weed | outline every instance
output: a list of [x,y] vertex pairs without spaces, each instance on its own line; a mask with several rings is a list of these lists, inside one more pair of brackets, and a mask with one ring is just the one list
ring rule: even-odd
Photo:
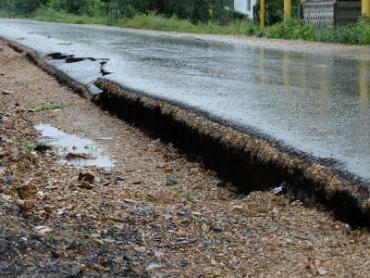
[[294,39],[313,40],[315,39],[315,30],[313,26],[308,24],[303,21],[296,19],[290,18],[285,20],[266,29],[266,36],[270,38]]
[[37,146],[33,143],[29,141],[27,141],[23,143],[23,147],[27,150],[30,151],[34,151],[36,147]]
[[205,221],[204,220],[201,216],[193,215],[191,217],[193,221],[197,224],[201,224]]
[[356,23],[351,25],[340,27],[335,28],[333,27],[329,27],[323,30],[318,30],[316,38],[318,41],[331,42],[335,42],[353,44],[370,44],[370,19],[363,17]]
[[[243,19],[234,19],[226,25],[221,25],[216,21],[212,21],[195,23],[189,20],[179,18],[175,16],[166,16],[151,12],[147,14],[137,13],[133,13],[129,16],[117,18],[108,15],[98,14],[94,16],[83,14],[79,15],[55,10],[49,6],[43,6],[34,12],[23,16],[43,21],[63,22],[67,23],[88,24],[100,24],[113,26],[134,28],[141,29],[147,29],[193,33],[208,34],[242,35],[286,39],[297,39],[356,44],[370,44],[370,22],[369,18],[362,18],[356,23],[348,26],[333,28],[335,27],[329,27],[322,30],[315,29],[312,25],[308,24],[301,20],[293,18],[288,19],[262,30],[253,22]],[[0,17],[5,17],[10,15],[0,9]]]
[[196,24],[184,19],[180,19],[175,16],[169,17],[164,16],[154,13],[149,13],[148,15],[138,14],[131,18],[127,18],[117,21],[117,25],[121,27],[126,27],[142,29],[148,29],[194,33],[207,34],[218,34],[241,35],[253,35],[257,32],[258,28],[254,23],[246,20],[235,20],[226,25],[219,25],[219,22],[210,21],[206,23],[199,22],[201,23]]
[[189,191],[184,191],[181,196],[187,201],[192,201],[195,196],[195,194],[193,192]]
[[53,103],[55,102],[42,102],[33,108],[33,109],[35,112],[39,112],[58,109],[63,109],[71,104],[67,104],[62,102]]

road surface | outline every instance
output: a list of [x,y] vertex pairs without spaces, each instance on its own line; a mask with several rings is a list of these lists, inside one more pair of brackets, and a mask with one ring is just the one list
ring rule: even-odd
[[278,141],[289,147],[311,154],[317,157],[334,159],[338,162],[336,167],[343,169],[369,182],[370,178],[370,50],[365,48],[330,46],[312,43],[274,42],[263,40],[192,35],[186,35],[147,31],[136,31],[111,27],[59,24],[30,21],[0,19],[0,36],[15,40],[20,43],[36,50],[41,56],[56,52],[80,58],[89,58],[81,61],[70,59],[74,63],[68,63],[64,60],[50,59],[50,63],[82,83],[90,87],[93,93],[98,93],[92,83],[104,73],[104,78],[118,82],[124,87],[174,102],[206,113],[215,118]]

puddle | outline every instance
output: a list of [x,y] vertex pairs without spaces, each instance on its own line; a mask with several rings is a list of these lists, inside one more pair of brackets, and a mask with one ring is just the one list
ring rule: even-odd
[[44,124],[41,124],[34,127],[37,131],[41,132],[40,142],[44,144],[56,147],[58,151],[58,155],[63,163],[79,167],[88,167],[111,168],[114,164],[110,156],[104,154],[102,148],[93,141],[88,139],[84,139],[74,135],[68,134],[52,126]]

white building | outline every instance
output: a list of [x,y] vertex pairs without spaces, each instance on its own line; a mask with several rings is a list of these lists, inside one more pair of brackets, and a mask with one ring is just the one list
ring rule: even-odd
[[257,0],[234,0],[234,10],[248,16],[249,19],[253,20],[253,8],[256,4]]

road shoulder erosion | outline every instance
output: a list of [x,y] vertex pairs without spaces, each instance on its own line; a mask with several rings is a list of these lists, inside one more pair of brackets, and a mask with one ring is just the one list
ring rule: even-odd
[[[16,53],[0,42],[0,82],[1,144],[0,149],[0,271],[7,276],[46,276],[52,274],[60,276],[111,276],[140,277],[154,276],[209,277],[250,276],[287,276],[346,275],[366,276],[369,270],[368,255],[370,236],[366,231],[353,231],[344,223],[337,221],[327,212],[306,208],[298,201],[291,203],[284,198],[271,193],[253,192],[246,197],[236,194],[210,171],[203,168],[198,163],[190,162],[171,145],[149,137],[137,129],[103,112],[91,102],[62,87],[51,77],[30,63],[23,54]],[[97,141],[115,161],[115,167],[109,171],[95,168],[78,168],[60,164],[56,149],[46,150],[45,154],[38,147],[38,135],[32,127],[37,124],[49,124],[71,134]],[[65,103],[64,109],[39,108],[42,103]],[[78,176],[89,172],[95,179],[88,186]]]
[[272,190],[277,188],[291,200],[298,199],[310,206],[317,205],[332,210],[337,218],[348,223],[354,227],[370,227],[369,191],[366,184],[343,172],[338,171],[328,163],[305,154],[297,152],[279,144],[247,132],[242,132],[232,127],[214,122],[207,117],[161,100],[128,90],[117,84],[100,77],[94,84],[103,91],[94,101],[104,109],[123,119],[157,135],[167,142],[172,142],[179,148],[194,157],[198,156],[207,167],[216,171],[223,179],[232,181],[242,192],[246,193],[263,190]]
[[[322,205],[335,212],[336,217],[348,223],[354,227],[365,227],[370,225],[369,194],[367,185],[345,173],[335,170],[327,161],[323,162],[303,154],[299,154],[268,139],[262,139],[251,132],[242,132],[211,121],[201,115],[193,113],[174,105],[125,90],[105,79],[98,79],[96,85],[106,91],[94,100],[106,109],[127,121],[137,124],[146,130],[151,129],[155,134],[187,152],[201,158],[208,168],[216,170],[223,179],[231,181],[245,192],[251,192],[257,190],[267,190],[277,187],[282,187],[282,191],[291,199],[299,199],[309,205]],[[44,57],[39,57],[36,52],[8,40],[9,45],[19,52],[24,52],[30,60],[64,84],[68,85],[81,95],[90,98],[87,89],[79,84],[68,76],[48,64]]]

